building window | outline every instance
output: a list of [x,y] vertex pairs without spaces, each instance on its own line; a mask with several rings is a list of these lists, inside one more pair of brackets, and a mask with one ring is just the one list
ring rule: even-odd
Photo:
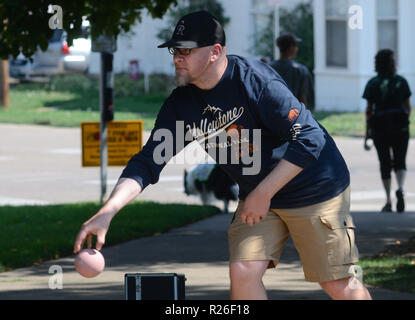
[[398,54],[397,52],[398,48],[398,5],[397,0],[377,0],[377,18],[378,36],[377,38],[378,50],[385,49],[391,49],[395,51],[395,57],[397,60]]
[[326,0],[325,3],[326,29],[326,65],[329,67],[347,67],[348,46],[347,39],[347,24],[348,2],[347,0]]

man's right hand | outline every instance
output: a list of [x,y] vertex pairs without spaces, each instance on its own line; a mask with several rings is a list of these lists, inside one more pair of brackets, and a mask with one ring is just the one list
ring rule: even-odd
[[130,178],[120,178],[111,195],[106,203],[96,214],[83,224],[81,229],[76,238],[74,246],[74,254],[78,253],[82,248],[86,239],[88,240],[87,247],[91,248],[93,235],[97,236],[96,247],[100,251],[105,242],[105,237],[112,219],[123,207],[138,196],[142,189],[140,184],[136,181]]
[[101,250],[101,249],[105,242],[105,237],[112,219],[113,215],[109,213],[97,213],[82,225],[82,227],[76,238],[74,246],[74,254],[78,253],[82,248],[84,244],[85,240],[87,240],[87,247],[91,249],[92,243],[92,235],[97,236],[96,247],[97,250]]

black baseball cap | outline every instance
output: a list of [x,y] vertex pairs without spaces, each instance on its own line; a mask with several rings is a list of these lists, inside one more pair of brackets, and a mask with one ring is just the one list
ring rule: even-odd
[[172,38],[168,41],[158,46],[158,48],[172,47],[181,48],[193,48],[209,46],[218,43],[225,47],[226,41],[226,37],[223,28],[217,19],[207,11],[198,11],[184,16],[180,19],[175,28]]
[[292,45],[297,45],[303,41],[301,40],[303,39],[299,38],[292,33],[287,32],[282,34],[277,38],[277,46],[283,51],[284,51],[290,47]]

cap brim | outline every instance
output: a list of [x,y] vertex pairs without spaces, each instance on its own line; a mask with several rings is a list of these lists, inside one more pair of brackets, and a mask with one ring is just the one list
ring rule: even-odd
[[198,43],[194,41],[177,41],[179,40],[170,39],[170,40],[158,46],[158,48],[174,47],[179,48],[190,48],[188,49],[199,47]]

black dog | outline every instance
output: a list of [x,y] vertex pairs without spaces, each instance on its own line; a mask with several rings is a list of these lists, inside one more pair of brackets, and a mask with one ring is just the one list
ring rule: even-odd
[[229,201],[237,201],[239,189],[237,184],[216,164],[208,163],[204,163],[195,166],[189,169],[189,171],[184,170],[184,190],[187,195],[199,195],[201,200],[204,205],[215,199],[224,201],[224,213],[228,213],[228,209]]

